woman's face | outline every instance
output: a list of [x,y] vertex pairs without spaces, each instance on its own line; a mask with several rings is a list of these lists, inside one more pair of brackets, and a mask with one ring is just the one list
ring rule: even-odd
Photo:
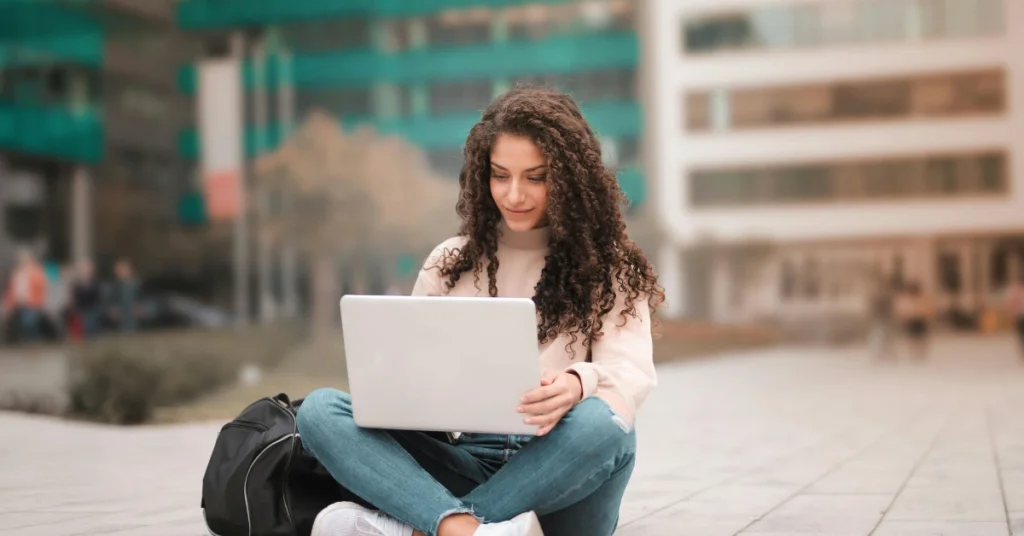
[[508,227],[515,231],[527,231],[547,224],[548,189],[548,170],[546,160],[538,147],[528,138],[507,134],[500,134],[493,145],[490,156],[490,189],[492,197]]

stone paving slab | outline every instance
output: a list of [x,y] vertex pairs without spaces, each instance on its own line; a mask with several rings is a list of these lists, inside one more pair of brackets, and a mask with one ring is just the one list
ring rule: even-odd
[[[700,536],[997,536],[1024,535],[1024,367],[1009,338],[962,338],[941,341],[930,363],[872,364],[859,349],[792,348],[733,355],[714,360],[667,365],[660,368],[660,385],[644,408],[638,427],[640,450],[637,467],[623,506],[619,536]],[[0,534],[37,535],[113,534],[134,535],[205,535],[198,505],[202,475],[219,423],[157,427],[115,428],[0,412]]]

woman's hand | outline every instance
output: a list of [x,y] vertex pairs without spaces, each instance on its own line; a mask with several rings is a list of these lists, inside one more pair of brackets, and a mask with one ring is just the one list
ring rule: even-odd
[[581,400],[583,391],[580,378],[576,374],[562,371],[555,371],[546,374],[541,383],[541,387],[532,390],[522,397],[522,404],[516,409],[520,413],[526,414],[525,423],[540,426],[537,436],[544,436],[553,429],[565,414],[575,406]]

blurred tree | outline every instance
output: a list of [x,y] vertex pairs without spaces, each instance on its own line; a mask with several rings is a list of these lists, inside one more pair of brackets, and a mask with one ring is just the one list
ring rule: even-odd
[[[314,340],[322,341],[329,335],[337,315],[337,302],[341,295],[338,285],[338,263],[343,262],[353,270],[353,288],[364,292],[368,285],[368,271],[380,266],[380,259],[396,260],[404,251],[419,251],[435,244],[454,231],[454,209],[456,185],[434,176],[422,152],[404,140],[379,136],[367,127],[348,134],[340,128],[337,116],[314,110],[291,137],[275,151],[260,158],[255,165],[256,186],[265,202],[258,210],[258,227],[262,239],[278,243],[285,241],[293,243],[308,260],[312,274],[312,324]],[[442,217],[444,205],[450,217]]]

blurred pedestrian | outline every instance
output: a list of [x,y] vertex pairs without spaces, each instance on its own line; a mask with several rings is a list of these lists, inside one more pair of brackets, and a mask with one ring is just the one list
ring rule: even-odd
[[127,259],[119,259],[115,265],[115,277],[110,289],[108,312],[120,331],[125,332],[135,332],[138,327],[138,302],[139,284],[132,265]]
[[890,360],[896,357],[895,352],[895,345],[898,329],[896,324],[894,287],[886,278],[879,276],[876,281],[874,291],[871,297],[870,312],[872,323],[870,339],[871,350],[875,358],[881,360]]
[[74,314],[77,318],[80,325],[82,335],[88,338],[99,333],[102,326],[102,289],[95,273],[95,266],[91,260],[85,259],[77,264],[74,282],[72,288],[71,306]]
[[18,255],[19,260],[18,265],[12,273],[7,288],[5,296],[5,308],[9,313],[13,322],[17,340],[27,343],[36,342],[40,337],[40,326],[46,303],[47,283],[46,276],[41,266],[32,252],[28,250],[22,250]]
[[71,281],[73,277],[73,272],[70,267],[60,265],[56,263],[48,263],[45,270],[47,277],[47,297],[45,309],[46,315],[54,330],[55,339],[63,339],[67,331],[67,319],[70,305]]
[[924,361],[928,356],[930,348],[930,333],[933,316],[933,309],[931,301],[917,282],[909,282],[904,288],[897,301],[897,311],[902,322],[910,353],[915,360]]
[[1005,301],[1018,341],[1021,357],[1024,358],[1024,283],[1018,280],[1011,283],[1007,289]]

